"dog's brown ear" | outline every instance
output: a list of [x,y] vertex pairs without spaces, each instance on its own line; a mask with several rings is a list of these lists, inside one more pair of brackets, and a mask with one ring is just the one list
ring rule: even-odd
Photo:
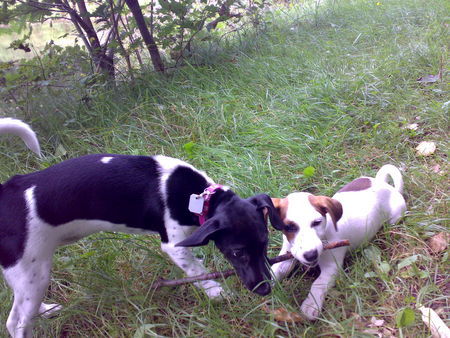
[[329,213],[336,231],[338,231],[337,227],[337,223],[342,216],[343,212],[342,206],[340,202],[336,200],[326,196],[317,196],[311,195],[307,198],[309,198],[310,203],[314,206],[316,210],[324,216],[327,213]]
[[287,217],[286,216],[288,205],[288,199],[286,198],[272,198],[271,200],[281,219],[283,220]]
[[282,198],[271,198],[273,204],[276,209],[278,209],[280,207],[281,199]]

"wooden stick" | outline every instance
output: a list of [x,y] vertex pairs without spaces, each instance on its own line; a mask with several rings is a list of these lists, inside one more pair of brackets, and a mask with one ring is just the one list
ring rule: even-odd
[[[152,288],[156,289],[163,286],[176,286],[188,283],[207,280],[223,278],[227,278],[230,276],[235,274],[235,269],[230,269],[230,270],[208,273],[196,276],[182,278],[180,279],[170,280],[160,279],[153,283]],[[350,244],[348,240],[339,241],[327,243],[323,246],[324,250],[328,250],[344,246],[349,246]],[[292,254],[289,252],[283,255],[271,258],[269,258],[269,264],[272,265],[276,263],[281,262],[293,258]]]

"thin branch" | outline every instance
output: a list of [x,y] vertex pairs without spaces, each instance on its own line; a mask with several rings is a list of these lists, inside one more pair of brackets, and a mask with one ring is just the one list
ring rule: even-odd
[[31,0],[27,1],[19,0],[17,1],[23,4],[40,10],[50,10],[53,12],[68,12],[66,5],[62,4],[54,3],[49,3],[34,1]]
[[[124,29],[128,34],[128,39],[129,39],[131,44],[134,44],[135,41],[132,35],[131,29],[129,24],[127,16],[125,14],[124,19],[121,15],[119,18],[122,25]],[[135,52],[137,60],[141,69],[143,68],[143,62],[138,49],[137,49],[133,52]]]
[[[231,269],[225,271],[208,273],[196,276],[172,280],[167,280],[161,279],[156,281],[152,286],[153,290],[164,286],[176,286],[180,285],[199,281],[215,279],[226,278],[235,274],[235,269]],[[348,240],[344,240],[340,241],[332,242],[322,245],[324,250],[328,250],[333,249],[344,246],[349,246],[350,244]],[[272,258],[269,259],[269,264],[272,265],[279,262],[294,258],[291,253],[288,253],[283,255]]]

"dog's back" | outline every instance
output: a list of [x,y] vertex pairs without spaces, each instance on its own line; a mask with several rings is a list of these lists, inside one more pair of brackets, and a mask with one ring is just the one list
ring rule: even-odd
[[[377,173],[375,178],[367,177],[361,177],[349,183],[339,190],[333,197],[341,203],[343,208],[343,213],[342,217],[338,223],[339,230],[337,234],[339,238],[353,238],[352,248],[367,240],[371,239],[385,222],[392,224],[398,221],[402,216],[406,209],[406,204],[402,195],[403,187],[403,180],[399,169],[392,165],[388,164],[383,166]],[[393,180],[393,185],[388,183],[389,177]],[[355,236],[361,237],[356,240]],[[361,231],[362,227],[366,231]]]

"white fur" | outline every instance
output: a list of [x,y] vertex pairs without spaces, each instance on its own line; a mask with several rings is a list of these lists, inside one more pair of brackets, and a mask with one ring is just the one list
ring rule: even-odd
[[114,158],[110,156],[107,156],[103,157],[100,161],[105,164],[109,163],[109,162]]
[[0,118],[0,134],[12,134],[20,137],[24,141],[28,148],[34,152],[39,156],[41,156],[40,146],[35,133],[29,126],[29,125],[19,120],[10,118]]
[[[290,243],[285,235],[280,255],[290,251],[296,259],[303,263],[308,264],[304,256],[305,252],[312,250],[318,250],[318,264],[321,271],[320,275],[313,283],[309,294],[302,304],[301,309],[304,315],[309,319],[317,319],[322,308],[328,289],[334,285],[335,279],[342,265],[347,250],[355,248],[374,237],[377,232],[386,221],[392,224],[398,221],[406,211],[406,203],[401,193],[403,188],[403,182],[400,171],[393,165],[385,165],[380,169],[375,178],[369,178],[372,186],[366,190],[338,192],[332,197],[341,203],[343,210],[343,215],[337,223],[338,232],[336,231],[329,215],[325,218],[309,203],[308,193],[303,192],[293,193],[287,196],[288,201],[285,221],[294,221],[299,228]],[[272,267],[275,277],[280,280],[286,276],[295,265],[295,260],[291,260],[275,264]],[[347,238],[350,242],[350,247],[344,247],[323,251],[323,241],[339,241]],[[388,175],[392,177],[395,186],[387,184]],[[321,224],[313,227],[311,225],[314,220],[322,220]]]

